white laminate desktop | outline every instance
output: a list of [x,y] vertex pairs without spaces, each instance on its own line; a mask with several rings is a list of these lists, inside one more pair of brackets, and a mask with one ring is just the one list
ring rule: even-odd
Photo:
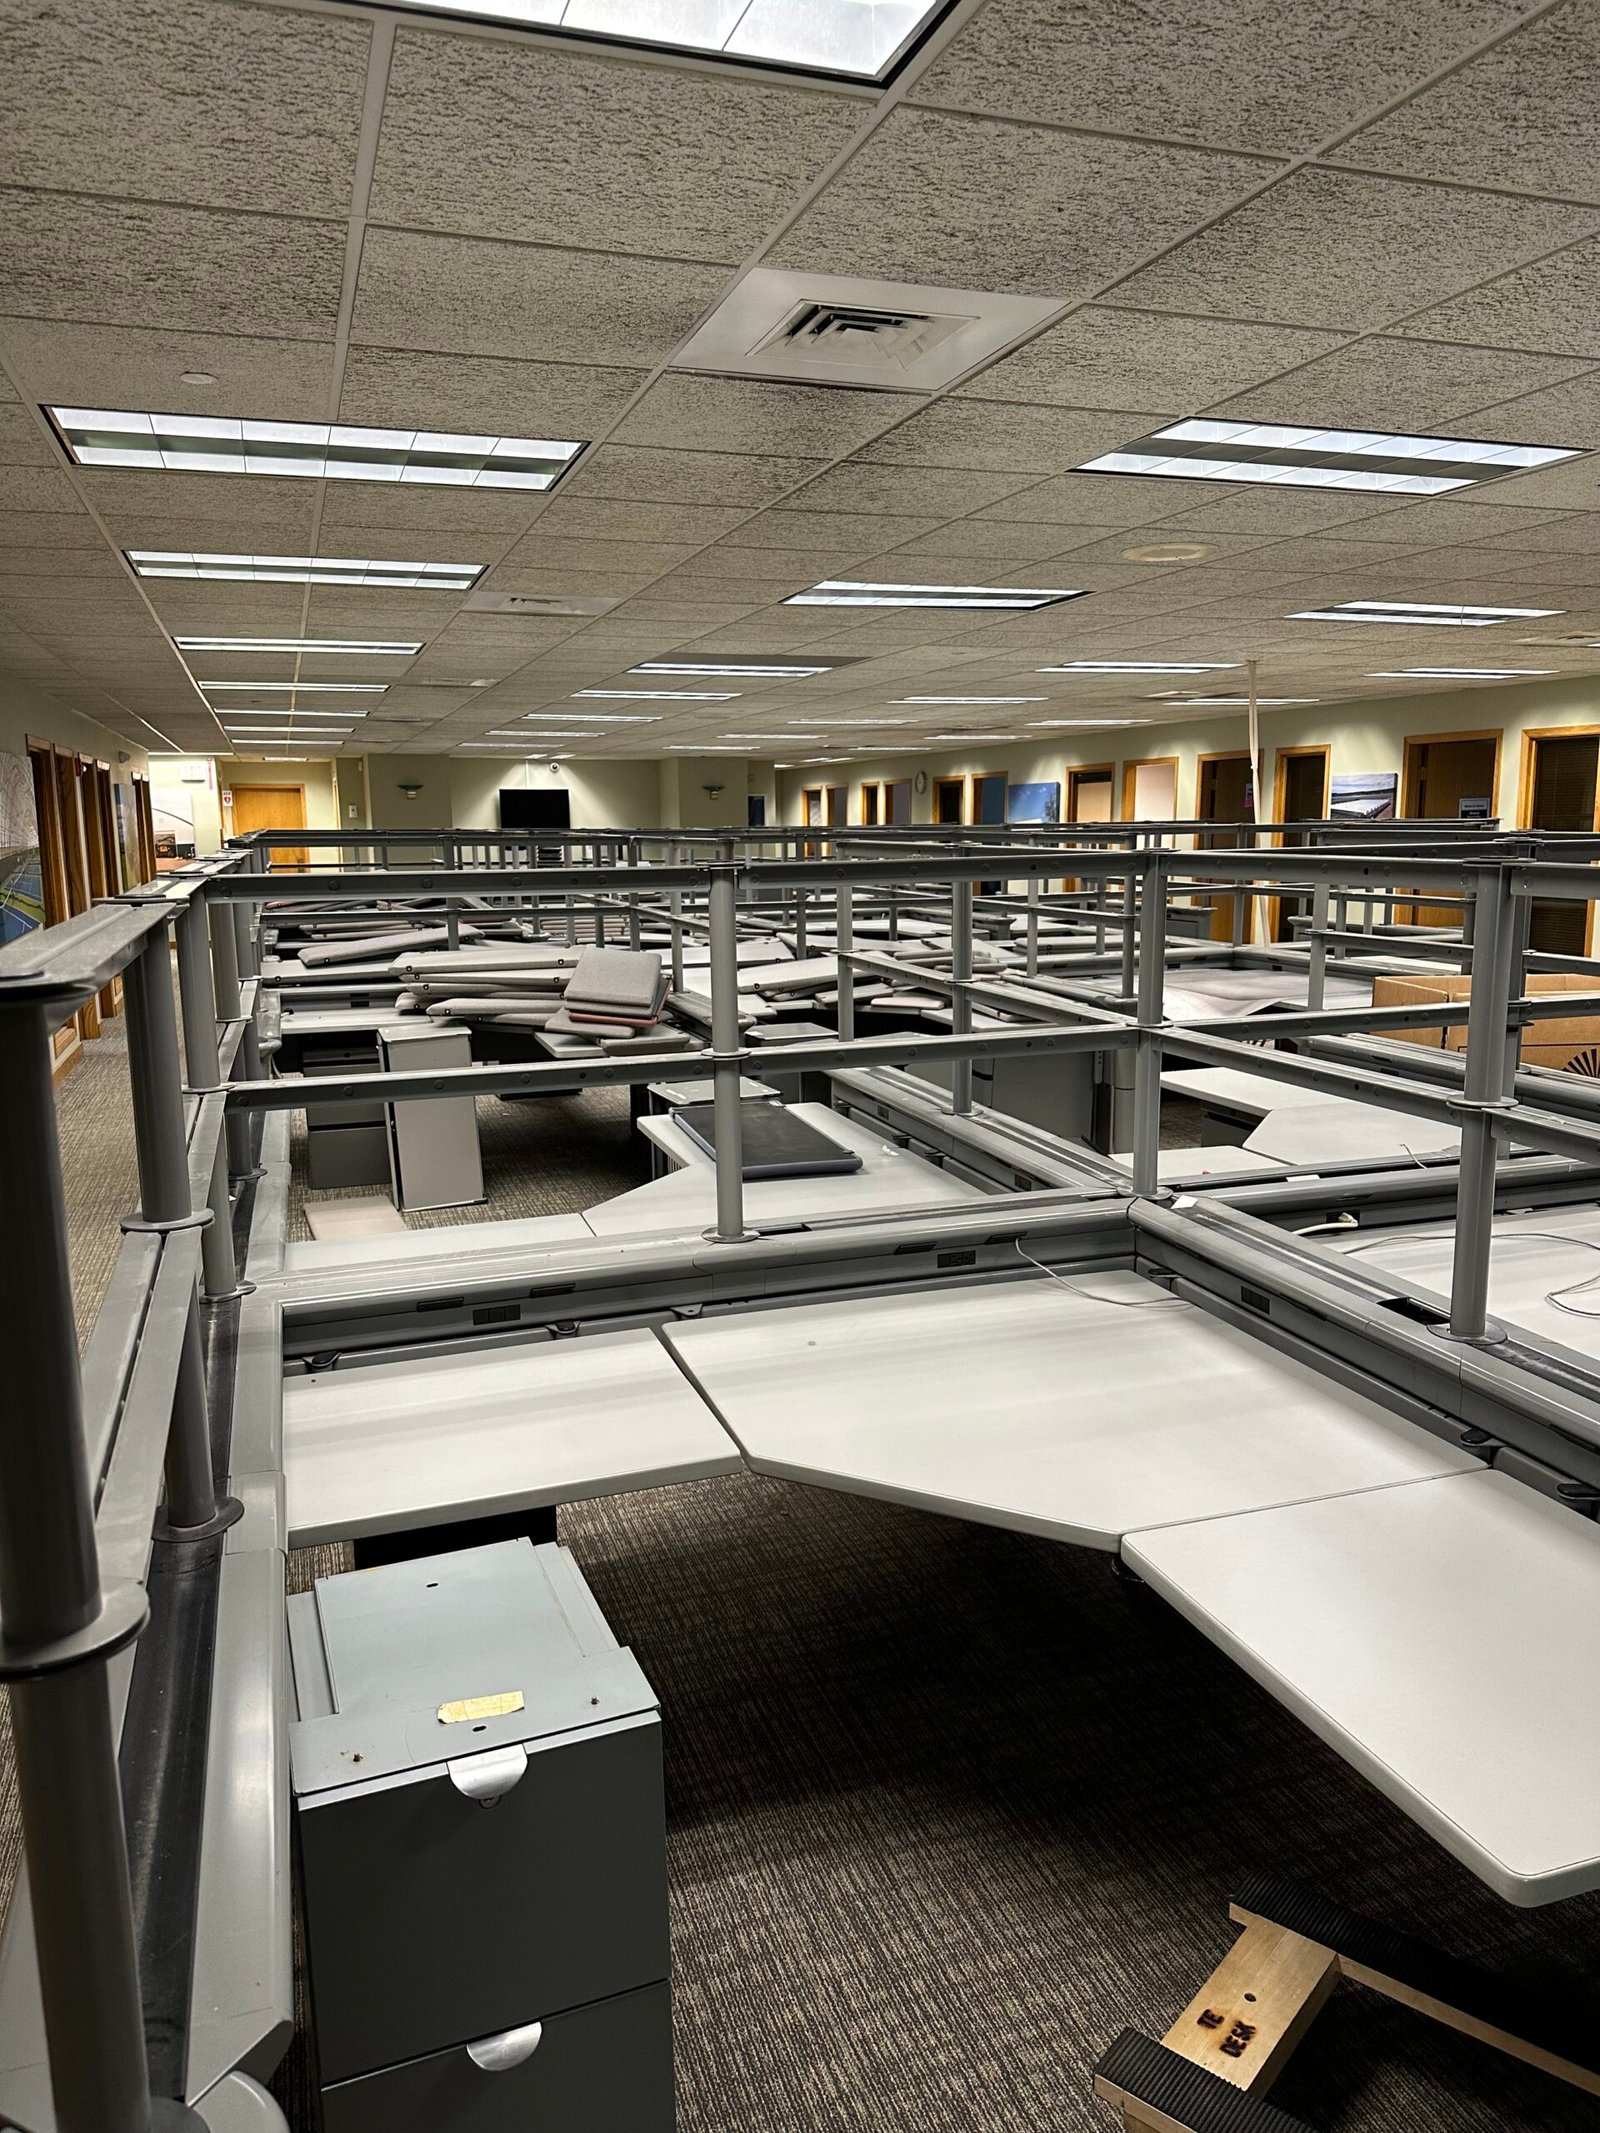
[[666,1337],[758,1470],[1110,1550],[1131,1529],[1472,1470],[1478,1462],[1256,1340],[1128,1273],[1100,1273],[1063,1285],[1041,1273],[1004,1283],[781,1308],[670,1327]]
[[284,1379],[283,1446],[290,1547],[300,1547],[657,1486],[736,1470],[737,1449],[651,1332],[626,1331],[527,1344],[429,1361],[413,1358]]
[[1600,1527],[1499,1473],[1472,1473],[1137,1534],[1124,1545],[1125,1559],[1168,1601],[1505,1899],[1522,1906],[1550,1902],[1600,1885]]

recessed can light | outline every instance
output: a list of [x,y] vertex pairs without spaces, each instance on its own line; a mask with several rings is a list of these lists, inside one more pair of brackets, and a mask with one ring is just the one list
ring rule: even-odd
[[1170,542],[1139,545],[1122,552],[1124,560],[1144,565],[1177,565],[1201,561],[1215,553],[1212,545],[1196,542]]
[[217,382],[217,377],[213,374],[202,371],[187,371],[180,374],[180,382],[187,386],[199,388],[214,386]]

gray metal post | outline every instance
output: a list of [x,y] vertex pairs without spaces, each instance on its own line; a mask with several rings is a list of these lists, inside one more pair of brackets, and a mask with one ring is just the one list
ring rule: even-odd
[[[209,925],[213,990],[218,1021],[237,1019],[241,1008],[239,964],[233,920],[227,904],[219,900],[209,904]],[[230,1112],[225,1125],[228,1169],[233,1178],[242,1178],[252,1171],[251,1122],[245,1112]],[[254,1063],[259,1068],[258,1053]]]
[[453,902],[446,906],[445,921],[448,949],[455,950],[460,947],[460,906]]
[[[192,900],[179,914],[176,927],[186,1075],[191,1088],[208,1091],[220,1086],[221,1074],[205,916],[202,907]],[[226,1139],[219,1135],[207,1196],[212,1219],[202,1233],[202,1262],[207,1300],[220,1300],[240,1293],[234,1250]]]
[[236,966],[242,979],[259,976],[259,957],[253,929],[253,907],[242,899],[231,902],[230,906],[235,939]]
[[[972,1009],[971,1005],[973,886],[969,879],[951,884],[952,968],[953,989],[951,1007],[953,1034],[967,1034],[971,1028]],[[970,1113],[972,1102],[972,1061],[968,1058],[952,1062],[952,1110],[958,1114]]]
[[674,890],[668,893],[671,966],[671,987],[675,993],[684,989],[684,960],[682,915],[683,901],[682,892]]
[[1128,871],[1124,884],[1122,904],[1121,967],[1121,997],[1132,1000],[1136,992],[1138,959],[1137,918],[1139,883],[1134,841],[1129,839]]
[[41,1652],[105,1618],[94,1537],[46,1014],[31,1007],[0,1010],[0,1083],[7,1095],[6,1131],[0,1138],[0,1294],[0,1379],[7,1391],[8,1423],[0,1435],[0,1619],[8,1663],[16,1767],[58,2133],[148,2133],[151,2111],[122,1809],[107,1680],[110,1638],[75,1662],[24,1675],[29,1647]]
[[[166,927],[157,928],[124,970],[131,1091],[143,1221],[159,1228],[191,1219],[187,1155]],[[170,1526],[184,1531],[209,1525],[217,1515],[197,1295],[192,1291],[166,1456],[167,1515]]]
[[1308,1008],[1312,1011],[1321,1011],[1324,1005],[1327,965],[1327,943],[1325,937],[1328,925],[1330,895],[1328,881],[1320,878],[1314,886],[1312,904],[1312,933],[1309,945]]
[[1156,847],[1145,855],[1140,901],[1139,954],[1137,991],[1139,1034],[1135,1063],[1133,1134],[1133,1186],[1136,1193],[1147,1195],[1158,1190],[1162,1054],[1159,1032],[1163,1017],[1165,937],[1165,901],[1164,854]]
[[1496,1156],[1492,1111],[1505,1103],[1509,998],[1517,928],[1508,876],[1501,866],[1476,870],[1469,891],[1474,909],[1474,952],[1462,1101],[1460,1163],[1450,1301],[1450,1335],[1460,1339],[1481,1339],[1486,1332],[1490,1252],[1492,1247]]
[[855,967],[849,956],[853,946],[853,891],[848,885],[840,884],[836,893],[836,936],[839,983],[838,1030],[841,1040],[852,1041],[855,1035]]
[[1039,927],[1039,914],[1042,885],[1041,876],[1029,876],[1026,890],[1028,906],[1025,947],[1025,976],[1034,977],[1038,973]]
[[710,868],[710,977],[712,1009],[713,1078],[717,1223],[714,1235],[719,1242],[740,1241],[744,1238],[740,1093],[737,932],[737,867],[724,861]]
[[803,885],[797,883],[795,893],[795,955],[797,960],[804,960],[807,956],[807,895]]
[[[628,893],[627,909],[628,931],[628,942],[631,949],[638,950],[641,945],[641,923],[638,892],[633,890]],[[631,870],[640,867],[640,847],[638,838],[629,838],[626,844],[626,864]]]

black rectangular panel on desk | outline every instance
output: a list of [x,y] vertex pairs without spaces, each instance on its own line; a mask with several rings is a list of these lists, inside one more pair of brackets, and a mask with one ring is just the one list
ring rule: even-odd
[[[862,1157],[783,1106],[764,1099],[744,1099],[740,1106],[742,1141],[742,1176],[746,1180],[853,1172],[862,1168]],[[705,1103],[677,1108],[672,1117],[703,1150],[715,1156],[714,1104]]]

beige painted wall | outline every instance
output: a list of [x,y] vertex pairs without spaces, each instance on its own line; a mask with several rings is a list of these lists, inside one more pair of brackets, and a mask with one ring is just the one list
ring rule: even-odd
[[[1503,824],[1512,825],[1517,815],[1523,736],[1529,729],[1600,724],[1600,676],[1507,686],[1491,686],[1264,711],[1260,715],[1265,771],[1264,813],[1271,810],[1278,748],[1328,744],[1333,773],[1402,773],[1407,737],[1503,730],[1496,809]],[[933,781],[937,776],[1005,771],[1013,783],[1061,780],[1071,766],[1115,762],[1116,809],[1121,812],[1122,765],[1142,758],[1178,756],[1178,816],[1191,819],[1198,805],[1199,757],[1246,750],[1247,714],[1231,711],[1197,721],[1095,731],[1079,735],[1041,734],[1027,743],[930,751],[778,773],[782,822],[801,821],[801,792],[810,783],[850,783],[852,823],[860,818],[859,786],[864,781],[928,774],[928,791],[913,795],[914,821],[931,821]]]
[[[654,826],[659,802],[659,775],[656,760],[563,761],[553,776],[547,764],[514,758],[425,755],[384,755],[365,758],[372,826],[382,827],[497,829],[498,793],[501,788],[567,788],[573,826],[579,828]],[[408,783],[421,789],[409,797],[400,788]]]

